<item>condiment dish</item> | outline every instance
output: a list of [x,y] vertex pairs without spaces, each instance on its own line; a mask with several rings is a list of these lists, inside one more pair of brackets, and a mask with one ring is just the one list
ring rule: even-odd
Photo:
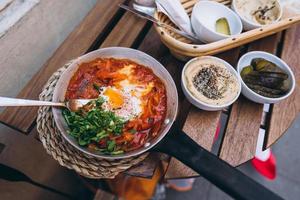
[[[181,77],[181,85],[184,93],[186,97],[189,101],[191,103],[195,106],[203,110],[210,111],[214,111],[221,110],[229,106],[236,101],[239,96],[241,92],[241,81],[239,76],[236,71],[230,64],[223,60],[219,58],[211,56],[204,56],[202,57],[197,57],[193,59],[192,59],[184,66]],[[187,79],[186,76],[192,75],[190,74],[186,74],[186,70],[190,67],[192,63],[205,60],[206,59],[208,59],[216,63],[220,63],[224,66],[225,66],[228,71],[231,75],[236,78],[236,91],[237,91],[234,97],[230,100],[224,103],[216,105],[217,104],[210,104],[206,102],[202,101],[193,94],[192,93],[188,87]]]
[[[197,36],[202,42],[207,43],[218,41],[241,33],[243,28],[242,23],[238,15],[230,9],[222,4],[217,2],[209,1],[199,1],[194,7],[192,12],[191,21],[193,29]],[[222,18],[226,18],[227,19],[231,34],[229,35],[218,33],[215,28],[217,20]]]
[[[237,13],[241,20],[243,25],[244,30],[247,31],[258,28],[259,28],[265,25],[263,25],[245,17],[245,13],[243,13],[242,9],[238,7],[237,2],[242,2],[242,5],[244,5],[246,9],[249,9],[249,3],[253,3],[257,2],[258,0],[232,0],[232,4],[231,6],[233,10]],[[278,0],[274,0],[276,8],[280,9],[279,10],[279,13],[277,19],[273,21],[273,23],[278,22],[281,18],[283,13],[283,9],[279,1]],[[259,1],[263,1],[264,0],[260,0]]]
[[[295,77],[292,71],[288,65],[281,59],[276,56],[266,52],[258,51],[253,51],[244,55],[240,58],[237,67],[238,76],[239,75],[242,82],[242,94],[249,99],[257,103],[266,104],[270,104],[277,103],[285,99],[292,94],[295,88],[296,80],[295,82]],[[289,91],[284,95],[280,97],[276,98],[272,98],[263,96],[255,92],[247,86],[245,82],[242,80],[241,75],[241,71],[246,67],[250,65],[252,60],[256,58],[262,58],[267,60],[275,64],[280,68],[285,71],[288,75],[288,77]]]

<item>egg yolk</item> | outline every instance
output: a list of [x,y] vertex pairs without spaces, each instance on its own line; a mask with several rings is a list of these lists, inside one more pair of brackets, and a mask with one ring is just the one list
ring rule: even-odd
[[122,94],[117,91],[114,90],[110,88],[107,88],[103,94],[108,97],[109,97],[109,101],[113,109],[119,108],[124,104],[124,100]]

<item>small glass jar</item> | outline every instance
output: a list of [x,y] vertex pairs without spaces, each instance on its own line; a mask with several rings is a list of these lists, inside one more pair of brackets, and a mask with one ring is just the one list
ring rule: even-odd
[[155,10],[155,0],[134,0],[133,6],[135,9],[148,14],[151,15],[153,15]]

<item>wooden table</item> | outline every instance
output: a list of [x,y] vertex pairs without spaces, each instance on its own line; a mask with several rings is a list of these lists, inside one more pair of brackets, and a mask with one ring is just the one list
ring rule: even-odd
[[[218,148],[218,156],[233,166],[237,166],[253,158],[255,154],[259,129],[265,129],[264,148],[268,148],[278,140],[287,130],[300,111],[300,87],[297,87],[293,95],[286,100],[276,105],[270,105],[270,110],[264,110],[262,105],[251,102],[241,96],[231,107],[223,111],[215,112],[208,112],[197,109],[188,102],[182,92],[180,85],[181,71],[185,63],[175,59],[161,42],[151,23],[137,17],[118,8],[118,4],[125,0],[104,0],[98,2],[90,12],[68,37],[50,58],[19,93],[18,98],[37,99],[45,83],[54,72],[68,61],[88,52],[104,47],[117,46],[136,48],[149,54],[161,62],[171,74],[176,83],[179,94],[179,106],[180,110],[178,118],[184,131],[196,141],[208,150],[212,148],[214,141],[214,135],[220,120],[225,121],[221,128],[222,141]],[[216,55],[235,66],[240,56],[248,51],[258,50],[265,51],[278,55],[290,65],[295,74],[298,86],[300,85],[300,25],[286,31],[232,50]],[[142,163],[125,172],[134,176],[151,177],[160,159],[168,160],[169,166],[165,174],[165,178],[177,178],[197,176],[197,174],[175,159],[165,157],[157,154],[153,154]],[[27,134],[36,134],[35,120],[37,116],[37,108],[11,108],[6,109],[0,116],[0,121],[18,131]]]

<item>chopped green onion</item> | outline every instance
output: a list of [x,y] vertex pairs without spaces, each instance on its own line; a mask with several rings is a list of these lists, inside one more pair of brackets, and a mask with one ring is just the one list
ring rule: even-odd
[[124,151],[122,150],[117,151],[111,152],[112,155],[118,155],[124,153]]
[[107,141],[108,147],[107,145],[107,150],[111,152],[114,150],[116,144],[115,141]]
[[136,129],[132,129],[128,131],[131,133],[134,134],[138,131]]
[[95,90],[99,91],[100,89],[100,87],[96,84],[94,82],[93,86]]
[[[69,127],[68,134],[77,139],[79,146],[86,146],[91,143],[98,143],[101,139],[108,138],[108,136],[112,134],[115,135],[121,135],[124,125],[126,121],[122,118],[115,115],[113,112],[105,110],[101,107],[105,100],[101,97],[96,100],[93,100],[88,103],[89,105],[93,105],[89,111],[80,110],[76,112],[72,112],[67,109],[63,109],[62,113],[66,122]],[[114,141],[108,141],[106,147],[103,151],[103,153],[109,153],[114,151],[116,145]]]

